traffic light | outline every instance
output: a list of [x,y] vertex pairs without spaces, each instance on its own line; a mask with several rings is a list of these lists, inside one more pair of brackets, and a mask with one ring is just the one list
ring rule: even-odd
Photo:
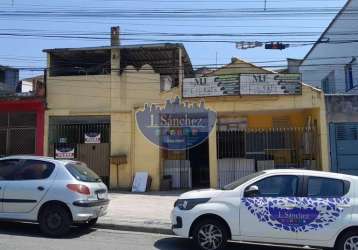
[[278,42],[272,42],[270,43],[266,43],[265,45],[265,49],[276,49],[281,50],[285,49],[289,47],[289,44],[285,44]]

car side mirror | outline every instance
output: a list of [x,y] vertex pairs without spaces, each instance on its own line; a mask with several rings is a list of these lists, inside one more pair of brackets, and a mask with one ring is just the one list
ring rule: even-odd
[[254,185],[253,185],[251,186],[250,186],[245,190],[244,195],[246,197],[253,197],[258,195],[259,194],[259,190],[258,186]]

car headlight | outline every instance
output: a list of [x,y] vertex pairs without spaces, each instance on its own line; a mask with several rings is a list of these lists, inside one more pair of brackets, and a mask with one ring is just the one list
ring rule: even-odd
[[201,198],[197,199],[179,199],[174,203],[174,207],[177,207],[181,210],[189,210],[195,207],[196,205],[208,202],[211,199],[209,198]]

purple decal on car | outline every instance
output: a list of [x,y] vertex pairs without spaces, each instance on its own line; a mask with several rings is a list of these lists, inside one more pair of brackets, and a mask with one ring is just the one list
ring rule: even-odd
[[252,198],[243,198],[242,202],[250,212],[253,215],[261,222],[267,224],[273,228],[278,230],[282,230],[294,232],[306,232],[323,228],[335,222],[340,216],[344,210],[341,206],[350,203],[350,198],[307,198],[301,197],[297,198],[293,197],[278,198],[258,197]]
[[273,219],[279,222],[284,225],[289,225],[298,227],[300,226],[304,226],[309,224],[315,220],[319,214],[319,212],[314,208],[297,208],[289,209],[273,207],[269,207],[268,209],[270,214]]

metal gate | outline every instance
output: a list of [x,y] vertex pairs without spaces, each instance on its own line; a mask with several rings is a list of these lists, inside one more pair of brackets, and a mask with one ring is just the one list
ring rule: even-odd
[[[100,176],[107,185],[109,183],[110,153],[110,117],[94,116],[87,116],[85,117],[50,117],[49,140],[49,155],[55,156],[56,147],[67,147],[74,148],[74,159],[85,162],[88,166]],[[98,141],[92,142],[85,141],[88,134],[96,134],[100,135]]]
[[331,157],[331,170],[334,172],[345,173],[347,174],[358,175],[358,123],[331,123],[330,126],[330,135]]
[[218,168],[218,182],[220,188],[229,183],[249,174],[266,169],[281,168],[293,168],[318,169],[320,159],[319,154],[319,139],[315,128],[307,127],[302,127],[298,128],[283,128],[261,129],[231,130],[221,131],[217,131],[217,146]]
[[101,143],[99,144],[79,144],[78,147],[78,160],[85,162],[86,162],[87,165],[99,175],[103,177],[108,177],[109,175],[109,167],[108,162],[109,164],[110,148],[110,144],[108,143]]
[[188,150],[178,151],[171,151],[163,149],[161,151],[162,164],[161,173],[161,190],[178,189],[192,189],[192,171],[190,161],[188,156],[189,152]]
[[32,112],[4,112],[0,114],[0,156],[12,155],[19,154],[35,154],[36,150],[36,113]]

